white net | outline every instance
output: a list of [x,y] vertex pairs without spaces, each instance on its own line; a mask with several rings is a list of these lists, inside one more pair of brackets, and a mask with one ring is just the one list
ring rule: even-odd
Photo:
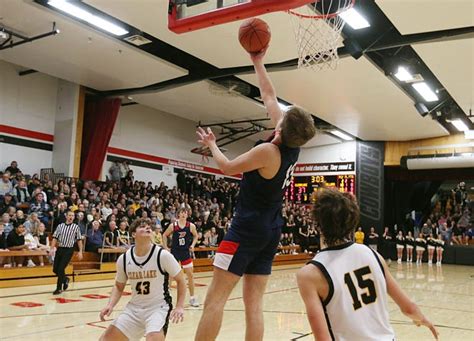
[[345,22],[338,14],[350,9],[354,5],[354,0],[321,0],[314,4],[310,4],[294,10],[288,11],[291,15],[294,32],[297,46],[298,58],[298,68],[304,68],[314,70],[320,70],[325,68],[336,69],[338,62],[337,48],[342,45],[342,41],[341,32],[344,26]]

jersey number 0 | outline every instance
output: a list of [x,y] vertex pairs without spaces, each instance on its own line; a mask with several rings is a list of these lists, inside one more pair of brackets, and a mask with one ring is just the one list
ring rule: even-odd
[[352,298],[353,302],[353,307],[355,311],[362,307],[361,299],[365,306],[376,301],[377,295],[375,287],[373,280],[368,278],[363,277],[372,273],[369,266],[368,266],[358,269],[353,272],[357,280],[358,287],[361,289],[366,289],[367,291],[361,294],[360,297],[358,292],[355,286],[352,278],[352,274],[349,272],[344,275],[344,281],[347,286]]

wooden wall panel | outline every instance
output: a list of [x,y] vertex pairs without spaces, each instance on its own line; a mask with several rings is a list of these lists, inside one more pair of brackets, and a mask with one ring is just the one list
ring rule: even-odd
[[[403,156],[407,156],[410,148],[424,147],[433,146],[434,149],[415,151],[421,155],[440,153],[449,153],[453,152],[454,148],[440,149],[442,148],[435,148],[437,146],[473,143],[473,140],[467,140],[464,138],[464,134],[456,134],[458,135],[453,135],[434,138],[408,141],[389,141],[385,142],[385,157],[384,166],[400,166],[400,158]],[[456,152],[472,152],[473,147],[468,148],[456,148]],[[414,155],[415,152],[411,151],[409,155]]]

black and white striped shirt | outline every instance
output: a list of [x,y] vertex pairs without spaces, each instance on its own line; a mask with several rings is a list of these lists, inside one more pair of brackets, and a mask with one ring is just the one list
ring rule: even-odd
[[79,226],[74,223],[68,224],[62,223],[58,225],[56,230],[53,235],[53,238],[57,239],[59,243],[59,247],[72,248],[77,240],[79,240],[82,238]]

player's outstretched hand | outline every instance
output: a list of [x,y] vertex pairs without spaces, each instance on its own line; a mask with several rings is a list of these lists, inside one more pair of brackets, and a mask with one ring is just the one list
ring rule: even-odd
[[111,314],[113,310],[114,309],[108,306],[101,310],[99,317],[100,316],[100,321],[105,321],[105,317],[111,316],[109,315]]
[[173,323],[176,323],[183,322],[184,318],[184,308],[182,307],[176,307],[171,313],[170,318]]
[[204,145],[205,146],[210,147],[210,145],[216,142],[216,138],[212,131],[209,127],[205,131],[203,128],[199,127],[198,126],[198,130],[196,132],[199,138],[198,137],[198,142]]
[[436,340],[438,340],[439,333],[436,329],[434,325],[425,317],[421,320],[414,320],[413,323],[417,326],[424,326],[428,328],[429,328]]

